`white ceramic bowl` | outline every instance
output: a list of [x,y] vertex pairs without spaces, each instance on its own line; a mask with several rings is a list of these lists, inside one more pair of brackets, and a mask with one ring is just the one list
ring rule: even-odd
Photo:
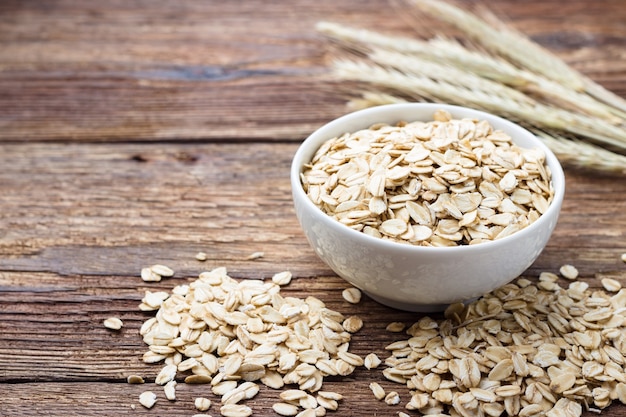
[[[294,156],[290,173],[293,198],[297,217],[308,240],[320,258],[341,277],[380,303],[403,310],[426,312],[441,311],[449,304],[474,299],[511,281],[521,274],[534,262],[546,245],[556,225],[564,196],[564,173],[556,157],[543,143],[527,130],[509,121],[484,112],[456,106],[425,103],[411,103],[380,106],[350,113],[323,126],[310,135],[301,145]],[[552,173],[554,197],[547,211],[531,225],[505,238],[480,244],[451,247],[426,247],[397,243],[370,236],[347,227],[323,212],[308,198],[301,184],[300,176],[304,164],[310,162],[316,150],[327,140],[347,132],[354,132],[380,122],[394,124],[399,121],[432,120],[434,112],[440,109],[448,111],[454,119],[469,118],[486,120],[495,128],[508,133],[516,144],[526,148],[539,147],[545,152],[547,163]]]

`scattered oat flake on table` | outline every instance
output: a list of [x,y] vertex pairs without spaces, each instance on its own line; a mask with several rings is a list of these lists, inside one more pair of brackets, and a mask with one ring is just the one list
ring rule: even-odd
[[362,319],[358,316],[350,316],[344,320],[343,325],[344,329],[350,333],[354,333],[358,331],[363,327],[363,323]]
[[163,367],[155,379],[155,383],[159,385],[164,385],[171,381],[175,378],[177,370],[177,365],[173,364],[168,364]]
[[106,328],[113,330],[119,330],[123,327],[123,323],[122,320],[116,317],[112,317],[105,319],[103,323]]
[[603,278],[601,281],[602,285],[604,289],[610,292],[617,292],[621,290],[622,286],[620,282],[614,279],[608,278]]
[[176,388],[177,382],[174,380],[167,382],[164,387],[164,391],[165,395],[168,400],[172,401],[176,400]]
[[333,391],[319,391],[317,396],[338,401],[342,400],[344,397],[343,395]]
[[326,410],[329,410],[334,411],[338,409],[338,401],[333,399],[328,398],[318,395],[316,398],[317,402],[319,406]]
[[386,396],[386,394],[383,388],[380,384],[376,382],[369,383],[369,387],[372,392],[377,400],[383,400]]
[[159,264],[155,264],[150,267],[150,269],[153,273],[157,274],[162,277],[170,277],[174,275],[174,271],[170,268],[164,265]]
[[253,411],[241,402],[253,398],[259,391],[258,381],[273,389],[282,389],[287,384],[298,388],[283,391],[280,395],[281,401],[307,409],[296,414],[316,416],[339,407],[340,394],[321,391],[325,376],[347,376],[364,363],[363,359],[348,351],[351,338],[350,327],[354,330],[359,327],[358,320],[349,320],[341,313],[327,308],[322,301],[312,296],[302,299],[292,296],[284,297],[280,294],[281,286],[270,280],[234,279],[227,275],[226,267],[200,273],[196,281],[177,286],[162,301],[155,316],[143,323],[139,332],[149,349],[142,358],[145,363],[165,363],[155,380],[157,384],[165,385],[175,381],[177,372],[192,372],[184,378],[185,383],[210,383],[212,393],[221,397],[220,413],[225,417],[245,417]]
[[127,378],[127,383],[132,384],[142,384],[145,382],[143,377],[142,377],[138,375],[129,375]]
[[403,331],[405,328],[405,324],[401,322],[391,322],[386,326],[386,330],[390,332],[394,332],[395,333]]
[[227,417],[247,417],[252,415],[252,409],[246,405],[240,404],[225,404],[220,408],[220,412],[222,416]]
[[391,391],[385,396],[384,400],[387,405],[396,405],[400,403],[400,398],[399,394],[395,391]]
[[382,362],[380,358],[374,353],[370,353],[364,357],[364,365],[368,370],[377,368]]
[[211,400],[207,398],[203,397],[197,397],[194,402],[194,404],[197,410],[201,411],[205,411],[209,409],[211,405]]
[[148,267],[141,269],[141,277],[143,281],[148,282],[157,282],[161,281],[161,277],[160,275],[155,273]]
[[296,401],[306,397],[308,395],[305,391],[297,389],[289,389],[280,393],[279,396],[282,400],[289,402]]
[[283,402],[273,403],[272,409],[278,414],[282,416],[294,416],[298,414],[299,410],[299,408],[295,405],[289,403]]
[[207,260],[207,254],[204,252],[199,252],[195,255],[195,259],[202,262]]
[[358,288],[354,287],[349,287],[351,288],[347,288],[342,291],[342,297],[348,302],[352,304],[358,304],[360,301],[362,296],[361,292]]
[[146,290],[140,306],[141,311],[146,311],[157,310],[162,304],[169,296],[168,292],[162,291],[152,292]]
[[626,263],[626,253],[623,253],[620,258],[622,261]]
[[141,393],[139,397],[139,401],[142,406],[149,409],[153,407],[157,400],[157,398],[156,394],[151,391],[146,391],[142,393]]
[[246,260],[253,260],[258,259],[264,257],[264,252],[262,252],[258,251],[260,252],[255,252],[246,257]]
[[316,399],[313,395],[307,394],[307,396],[303,398],[298,401],[299,406],[305,409],[315,409],[318,405],[318,403]]
[[184,382],[191,385],[208,384],[212,381],[212,377],[208,375],[201,375],[196,374],[192,375],[189,375],[185,377]]
[[568,264],[561,266],[559,270],[560,274],[565,278],[571,280],[575,280],[578,276],[579,272],[578,272],[577,268],[572,265]]
[[282,286],[287,285],[289,284],[292,278],[292,273],[289,271],[284,271],[273,275],[272,280],[275,284]]

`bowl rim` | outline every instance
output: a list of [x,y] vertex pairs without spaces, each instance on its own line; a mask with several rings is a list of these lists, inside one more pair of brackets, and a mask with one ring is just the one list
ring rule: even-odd
[[[327,226],[353,237],[358,242],[370,245],[380,245],[380,248],[404,252],[409,255],[413,253],[428,253],[432,254],[457,252],[470,253],[474,251],[482,251],[515,239],[521,239],[541,228],[553,219],[557,221],[565,192],[565,178],[563,168],[554,153],[534,134],[522,126],[502,117],[484,111],[462,106],[437,103],[397,103],[376,106],[347,113],[321,126],[314,131],[301,143],[293,157],[290,172],[290,176],[293,199],[297,198]],[[324,212],[311,201],[303,189],[300,177],[304,164],[310,161],[305,161],[305,155],[309,153],[313,154],[323,143],[336,135],[326,133],[338,129],[343,125],[362,117],[373,116],[372,122],[360,128],[365,129],[376,122],[376,116],[381,112],[387,115],[388,112],[409,110],[418,109],[444,110],[451,113],[462,112],[461,118],[474,118],[491,122],[495,119],[502,127],[497,128],[510,134],[513,130],[525,135],[534,142],[533,147],[537,147],[544,151],[546,158],[546,162],[551,171],[551,181],[554,192],[553,199],[548,208],[537,220],[528,226],[512,234],[500,239],[483,242],[473,245],[461,245],[449,247],[421,246],[386,240],[368,235],[342,224]],[[511,135],[514,142],[516,137]]]

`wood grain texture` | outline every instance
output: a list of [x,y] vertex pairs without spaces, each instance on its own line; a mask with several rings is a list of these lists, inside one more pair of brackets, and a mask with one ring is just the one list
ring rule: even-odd
[[[322,19],[376,29],[386,33],[410,35],[415,31],[403,0],[291,1],[180,1],[114,0],[105,2],[8,0],[0,1],[0,381],[2,417],[33,416],[194,415],[193,398],[202,395],[215,401],[209,413],[218,416],[218,399],[205,387],[180,384],[176,403],[168,401],[152,382],[160,367],[144,364],[140,358],[146,348],[137,331],[150,314],[137,309],[145,290],[166,290],[194,279],[202,271],[224,265],[235,279],[263,279],[283,270],[291,270],[296,278],[282,291],[296,297],[317,296],[338,312],[361,315],[367,325],[352,338],[351,350],[362,355],[373,351],[384,357],[384,346],[399,337],[383,330],[390,321],[414,322],[421,315],[393,310],[366,299],[355,307],[341,299],[341,290],[347,286],[316,256],[300,229],[292,207],[288,166],[301,140],[315,128],[346,111],[344,99],[324,77],[328,46],[314,31],[314,24]],[[626,11],[622,0],[525,1],[498,0],[488,3],[494,12],[589,76],[622,96],[626,96]],[[566,196],[560,221],[546,249],[526,273],[533,280],[544,270],[556,272],[563,263],[573,263],[592,287],[599,287],[599,277],[610,276],[626,285],[626,265],[618,257],[626,251],[626,182],[620,177],[606,177],[568,170]],[[349,377],[329,379],[324,387],[347,395],[337,415],[392,417],[403,409],[375,401],[368,388],[370,381],[380,381],[387,390],[396,389],[404,401],[409,399],[407,390],[384,379],[379,371],[359,370]],[[140,280],[140,268],[157,262],[172,266],[176,276],[151,285]],[[258,416],[275,415],[270,407],[279,393],[267,388],[250,403]],[[146,388],[156,391],[160,400],[153,410],[144,410],[136,398]],[[120,333],[104,329],[102,320],[117,315],[126,323]],[[149,383],[139,387],[124,382],[131,372],[143,375]],[[602,412],[604,416],[617,417],[626,411],[618,404]],[[193,259],[198,250],[209,254],[206,263]],[[246,257],[260,250],[265,256],[252,261]]]
[[[152,381],[160,368],[140,362],[145,349],[137,330],[151,314],[140,312],[137,307],[146,289],[170,291],[173,286],[193,280],[202,271],[225,265],[233,277],[259,279],[287,269],[296,277],[284,293],[302,298],[313,294],[343,314],[359,314],[367,326],[353,338],[352,350],[363,355],[373,351],[384,357],[384,346],[397,337],[383,330],[389,321],[413,322],[420,316],[387,308],[367,299],[356,307],[345,303],[340,294],[347,284],[333,274],[316,256],[301,232],[291,205],[288,169],[296,144],[262,143],[240,144],[91,144],[19,143],[0,145],[1,183],[4,197],[0,217],[0,379],[11,391],[9,407],[17,407],[21,397],[18,392],[36,387],[35,399],[40,395],[54,403],[51,415],[62,415],[83,402],[93,407],[110,398],[95,390],[105,381],[124,394],[92,415],[102,415],[134,405],[138,387],[120,388],[128,374],[139,374]],[[614,197],[626,194],[626,182],[567,172],[568,189],[563,213],[549,246],[527,273],[532,279],[545,270],[555,272],[566,261],[579,267],[583,279],[599,288],[598,273],[626,282],[626,267],[618,256],[626,250],[626,201]],[[342,410],[350,415],[361,415],[374,407],[386,416],[390,410],[371,399],[366,381],[376,380],[388,384],[379,372],[360,371],[349,378],[334,381],[339,391],[348,389],[359,401]],[[177,272],[174,277],[155,284],[144,283],[139,276],[140,268],[158,262],[168,264]],[[169,415],[185,415],[189,402],[174,406],[161,399],[158,410]],[[126,325],[120,333],[106,330],[101,321],[110,316],[120,317]],[[62,402],[44,389],[49,384],[53,390],[67,390]],[[270,394],[253,403],[257,408],[270,407]],[[205,263],[194,260],[194,254],[202,249],[210,257]],[[256,251],[264,251],[265,257],[250,261],[246,257]]]
[[[137,275],[141,267],[152,259],[172,263],[186,273],[195,263],[194,254],[201,250],[208,253],[211,262],[228,262],[257,278],[269,271],[258,271],[259,266],[280,264],[291,267],[297,275],[328,273],[309,248],[293,211],[289,178],[290,161],[298,145],[261,143],[229,144],[79,144],[24,143],[0,145],[0,180],[4,196],[0,218],[0,271],[46,271],[61,274],[101,274]],[[619,254],[626,251],[624,232],[626,228],[626,182],[612,177],[589,176],[585,173],[568,171],[566,196],[559,223],[547,251],[538,261],[537,268],[555,268],[555,260],[568,258],[574,263],[582,257],[589,266],[581,265],[582,272],[592,274],[603,266],[619,268]],[[243,261],[251,252],[263,251],[267,256],[252,264]]]
[[[411,20],[403,0],[349,1],[340,2],[295,0],[287,3],[250,0],[244,2],[198,1],[109,1],[106,8],[86,2],[67,0],[46,2],[9,0],[0,4],[0,113],[0,140],[52,140],[95,141],[212,139],[217,140],[300,140],[319,124],[345,112],[343,101],[332,87],[319,81],[324,76],[326,43],[314,30],[315,23],[324,19],[394,34],[414,35],[415,21]],[[498,15],[602,84],[619,94],[626,95],[620,74],[626,73],[624,46],[626,13],[621,0],[585,2],[516,2],[500,0],[488,3]]]

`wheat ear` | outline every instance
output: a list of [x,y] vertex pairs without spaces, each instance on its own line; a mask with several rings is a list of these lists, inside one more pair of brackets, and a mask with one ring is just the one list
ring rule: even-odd
[[421,61],[415,65],[427,65],[431,62],[456,68],[462,68],[465,73],[469,72],[486,79],[500,83],[545,100],[557,106],[591,116],[599,117],[613,124],[623,123],[626,113],[622,113],[594,99],[587,94],[576,92],[542,76],[518,68],[503,59],[468,49],[459,43],[450,39],[438,38],[422,41],[404,37],[383,35],[369,30],[348,27],[330,22],[319,22],[316,27],[321,32],[347,49],[356,49],[366,53],[373,50],[400,53],[406,57],[413,57]]
[[626,100],[612,93],[568,65],[558,57],[492,16],[490,20],[496,23],[497,27],[469,12],[442,0],[410,0],[410,3],[420,10],[461,30],[474,40],[490,50],[520,65],[557,82],[570,89],[580,92],[584,91],[599,100],[610,105],[622,114],[626,111]]
[[492,51],[536,72],[567,86],[576,91],[584,91],[585,83],[579,73],[575,71],[560,59],[524,36],[503,25],[497,29],[484,20],[461,8],[440,0],[411,0],[410,3],[420,10],[461,30],[473,39]]
[[552,134],[534,129],[531,130],[552,150],[563,165],[580,169],[600,171],[613,174],[626,174],[626,156],[612,152],[600,147],[575,139],[569,139],[557,134]]
[[453,84],[442,79],[434,80],[430,77],[423,74],[415,73],[408,74],[402,71],[360,61],[342,59],[334,61],[335,74],[341,79],[347,79],[371,83],[408,94],[414,93],[435,101],[443,101],[481,108],[494,113],[520,120],[524,120],[545,128],[557,129],[589,138],[594,140],[626,151],[626,131],[601,120],[591,118],[539,103],[516,100],[514,96],[508,96],[504,94],[496,94],[489,90],[482,90],[471,85],[463,85]]

